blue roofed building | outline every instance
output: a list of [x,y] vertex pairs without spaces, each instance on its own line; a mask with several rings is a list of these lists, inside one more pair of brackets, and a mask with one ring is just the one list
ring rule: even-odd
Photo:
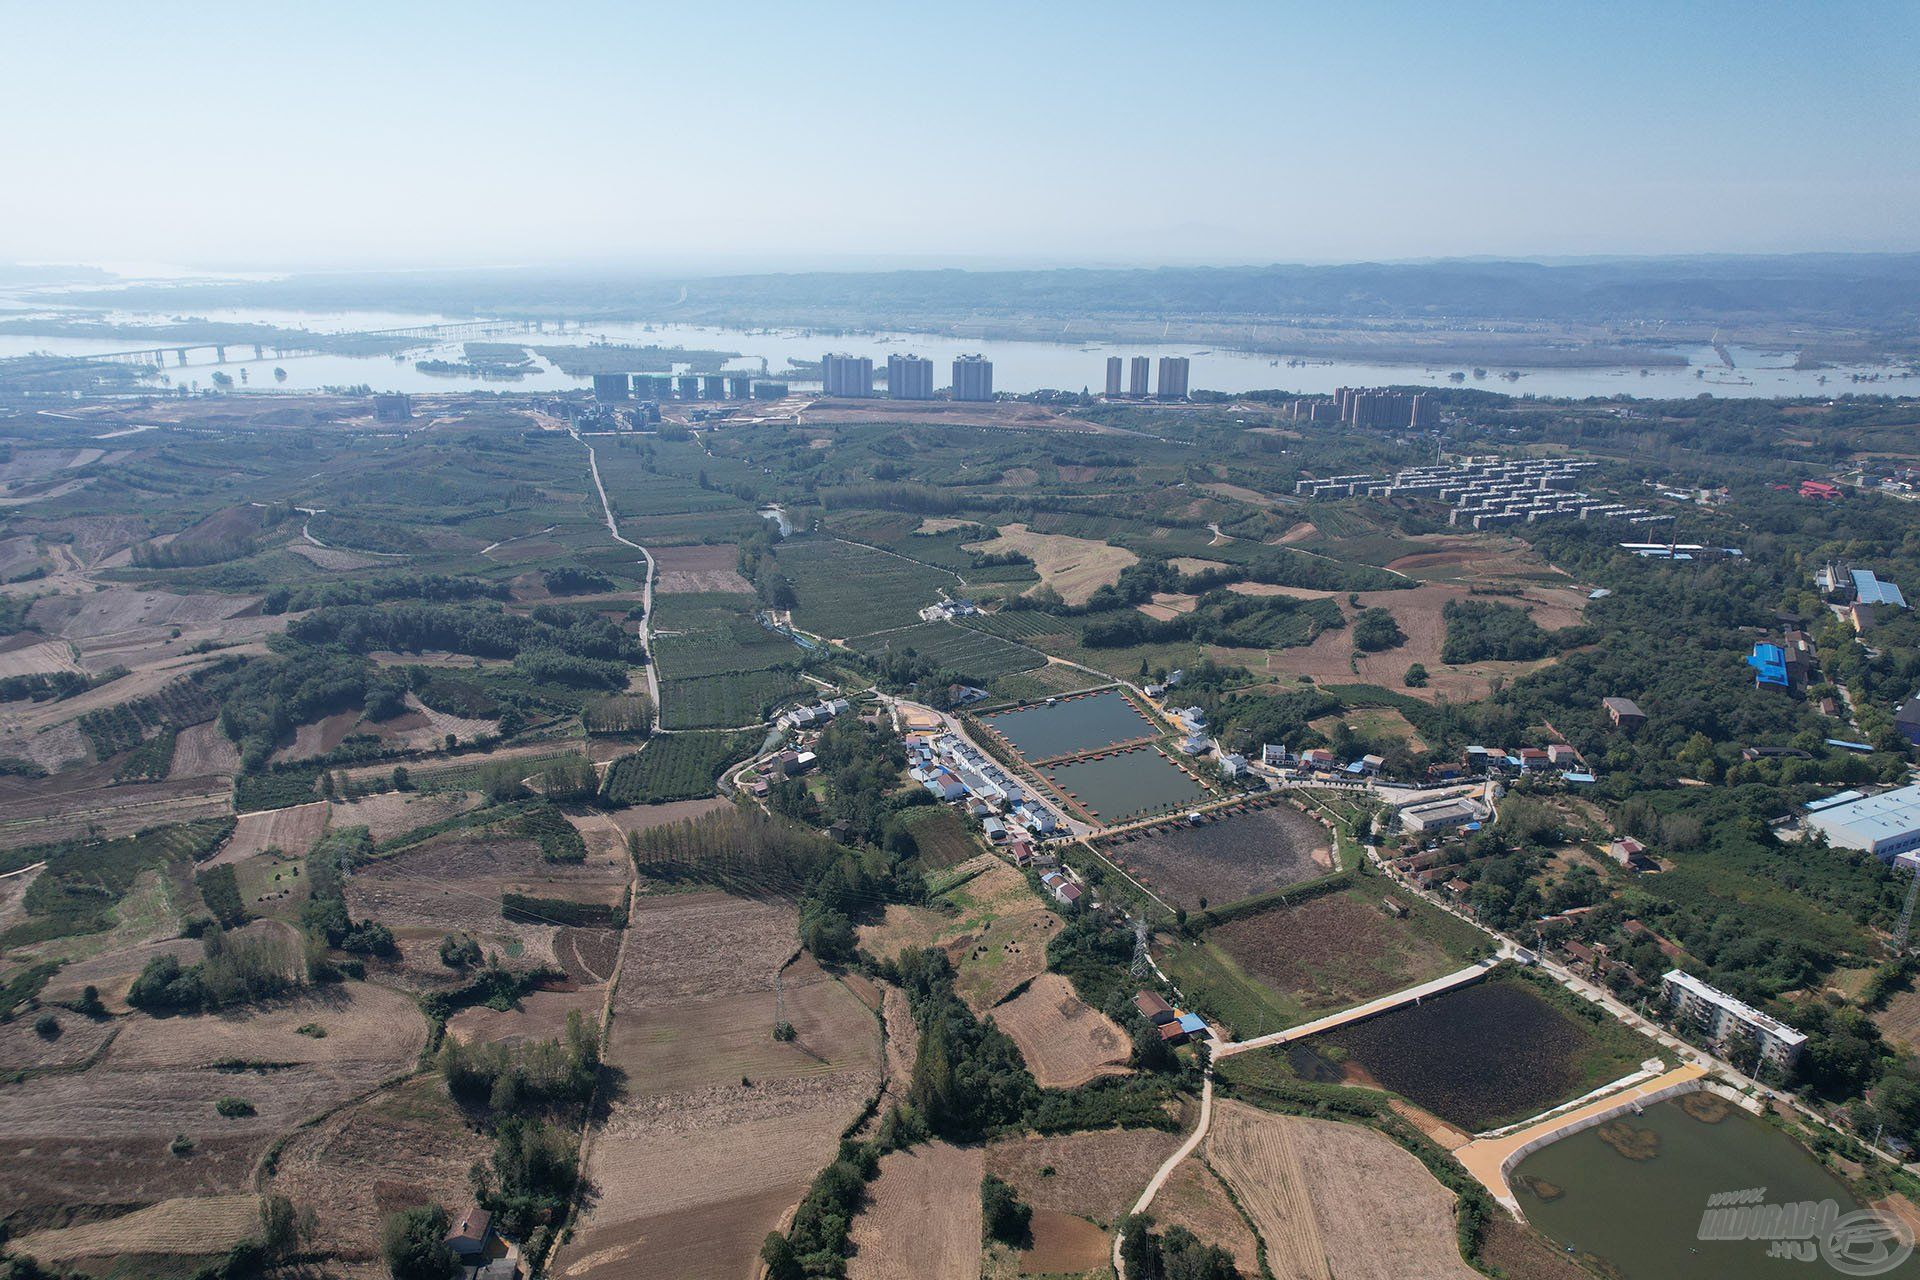
[[1748,665],[1755,669],[1755,685],[1786,689],[1789,685],[1785,651],[1781,646],[1765,642],[1755,644],[1753,651],[1747,660]]

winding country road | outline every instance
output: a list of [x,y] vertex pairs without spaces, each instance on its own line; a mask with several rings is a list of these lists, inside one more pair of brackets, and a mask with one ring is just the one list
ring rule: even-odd
[[658,728],[662,717],[659,685],[651,642],[652,603],[656,570],[655,560],[647,548],[624,537],[620,532],[597,467],[597,458],[594,448],[583,439],[578,432],[570,429],[569,434],[587,449],[591,476],[603,509],[604,520],[612,540],[638,551],[645,560],[647,568],[643,589],[642,612],[638,634],[647,652],[646,674],[649,694],[653,705],[654,728]]

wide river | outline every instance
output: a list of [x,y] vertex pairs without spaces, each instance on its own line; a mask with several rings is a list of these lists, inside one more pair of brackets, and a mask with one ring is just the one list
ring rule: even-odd
[[[916,353],[934,360],[936,386],[949,385],[952,358],[975,352],[993,361],[995,390],[1019,394],[1044,389],[1103,390],[1108,355],[1188,356],[1192,388],[1234,393],[1266,388],[1323,394],[1343,385],[1463,385],[1512,394],[1566,397],[1629,395],[1648,398],[1692,397],[1703,392],[1729,397],[1819,396],[1843,393],[1920,394],[1920,376],[1885,365],[1837,367],[1822,371],[1794,370],[1794,353],[1731,347],[1732,369],[1712,347],[1681,349],[1688,366],[1520,370],[1516,378],[1495,367],[1476,377],[1471,367],[1278,357],[1188,343],[1161,345],[978,340],[898,333],[828,334],[793,328],[744,330],[672,324],[595,323],[525,335],[525,342],[551,345],[603,342],[738,352],[727,368],[780,379],[792,360],[816,361],[828,350],[867,355],[882,369],[889,354]],[[225,365],[214,365],[208,352],[194,353],[190,366],[166,370],[164,386],[210,389],[216,368],[231,375],[239,389],[302,390],[364,385],[383,391],[563,391],[589,385],[535,356],[534,371],[514,381],[423,372],[416,361],[461,361],[461,343],[411,349],[402,358],[313,355],[253,360],[251,347],[230,347]],[[456,322],[446,316],[381,312],[306,313],[248,309],[194,313],[207,320],[262,323],[327,332],[367,331]],[[0,358],[38,353],[77,356],[140,348],[140,340],[0,334]],[[153,323],[172,318],[157,315],[118,315],[129,323]],[[796,388],[818,386],[794,377]],[[514,342],[512,334],[486,340]]]

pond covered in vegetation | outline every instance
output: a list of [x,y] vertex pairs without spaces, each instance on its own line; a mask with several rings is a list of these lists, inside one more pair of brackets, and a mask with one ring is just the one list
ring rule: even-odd
[[1310,1076],[1371,1082],[1401,1095],[1462,1129],[1478,1132],[1526,1118],[1636,1069],[1639,1052],[1652,1052],[1654,1045],[1629,1041],[1609,1052],[1595,1040],[1613,1028],[1592,1026],[1561,1009],[1518,977],[1493,977],[1309,1039],[1294,1052],[1295,1069]]

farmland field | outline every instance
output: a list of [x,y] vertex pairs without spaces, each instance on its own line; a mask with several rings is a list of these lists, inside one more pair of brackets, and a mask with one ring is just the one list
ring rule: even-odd
[[[1638,1069],[1641,1062],[1661,1055],[1657,1045],[1607,1018],[1585,1018],[1517,977],[1499,973],[1489,979],[1302,1041],[1302,1047],[1321,1057],[1328,1046],[1345,1056],[1336,1075],[1391,1090],[1471,1133],[1519,1121]],[[1319,1064],[1303,1056],[1300,1060],[1324,1075]]]
[[1412,1155],[1370,1129],[1317,1119],[1272,1114],[1234,1100],[1218,1101],[1207,1141],[1208,1157],[1235,1191],[1265,1244],[1267,1266],[1276,1275],[1329,1280],[1399,1280],[1410,1275],[1439,1280],[1472,1280],[1477,1274],[1460,1258],[1453,1213],[1455,1197]]
[[239,862],[271,847],[291,856],[303,856],[326,829],[330,810],[328,801],[317,801],[284,809],[244,814],[237,820],[233,834],[204,865],[220,865]]
[[679,893],[642,900],[631,922],[626,965],[644,978],[621,985],[606,1059],[628,1082],[591,1138],[585,1174],[600,1191],[555,1260],[552,1273],[634,1280],[668,1275],[687,1280],[737,1280],[748,1274],[764,1237],[798,1201],[816,1171],[832,1158],[839,1135],[879,1085],[879,1028],[874,1015],[841,984],[804,957],[785,969],[783,1001],[797,1036],[785,1044],[773,1037],[775,975],[794,951],[795,915],[790,907],[709,893]]
[[937,621],[863,636],[849,646],[864,655],[913,654],[934,663],[941,670],[954,672],[976,683],[1047,665],[1046,656],[1039,651],[946,621]]
[[668,729],[732,728],[763,722],[772,708],[780,702],[813,690],[813,686],[790,674],[769,670],[698,677],[669,679],[661,681],[662,723]]
[[[358,982],[337,990],[309,992],[264,1007],[191,1017],[157,1019],[132,1013],[102,1057],[84,1071],[41,1076],[0,1092],[0,1202],[13,1207],[125,1206],[179,1197],[248,1191],[250,1165],[278,1133],[412,1066],[426,1041],[426,1023],[411,1001],[395,992]],[[225,1118],[215,1113],[215,1100],[225,1096],[242,1096],[258,1109],[251,1117]],[[168,1156],[168,1143],[181,1132],[199,1144],[190,1161]],[[213,1064],[238,1060],[276,1064],[268,1075],[223,1070]],[[328,1034],[320,1040],[296,1032],[304,1024],[323,1026]]]
[[753,614],[758,602],[751,596],[704,593],[695,595],[663,597],[657,606],[653,653],[661,678],[682,678],[762,669],[797,662],[802,654],[789,638],[762,628]]
[[293,1136],[276,1163],[266,1188],[316,1211],[315,1232],[307,1247],[336,1263],[359,1267],[379,1266],[379,1227],[384,1216],[426,1200],[456,1206],[467,1193],[467,1170],[488,1151],[487,1138],[475,1130],[437,1077],[427,1076],[395,1085]]
[[953,808],[943,805],[917,807],[907,811],[903,818],[916,843],[918,859],[923,869],[930,871],[943,870],[981,854],[980,842]]
[[[1193,999],[1244,1037],[1282,1028],[1435,978],[1464,966],[1474,955],[1481,936],[1472,928],[1402,893],[1384,893],[1368,880],[1349,888],[1322,893],[1295,904],[1274,906],[1211,927],[1198,945],[1174,944],[1160,961]],[[1389,917],[1379,903],[1387,895],[1409,910],[1405,918]]]
[[1267,802],[1252,807],[1208,813],[1199,826],[1182,821],[1123,836],[1101,845],[1101,851],[1166,899],[1190,910],[1221,906],[1334,871],[1332,834],[1322,825],[1284,802]]
[[613,805],[630,805],[692,799],[713,795],[718,777],[730,763],[745,759],[764,736],[757,730],[742,734],[720,732],[678,733],[656,737],[641,750],[614,760],[603,781],[602,794]]
[[942,588],[956,592],[961,584],[954,575],[897,556],[831,539],[812,539],[783,542],[777,554],[778,569],[792,581],[799,603],[792,613],[797,627],[832,638],[861,636],[884,628],[909,626],[918,622],[918,610],[938,600]]
[[933,1142],[883,1156],[877,1179],[868,1186],[868,1205],[854,1222],[850,1236],[855,1251],[845,1270],[849,1280],[976,1280],[979,1274],[979,1245],[982,1227],[979,1189],[984,1161],[981,1149]]
[[1127,1213],[1157,1168],[1181,1145],[1182,1134],[1154,1129],[1105,1129],[1054,1136],[1015,1135],[994,1140],[987,1148],[986,1170],[1012,1184],[1021,1199],[1034,1207],[1074,1215],[1111,1228]]
[[1037,1083],[1043,1088],[1072,1088],[1104,1075],[1125,1073],[1132,1046],[1130,1038],[1110,1019],[1081,1000],[1067,979],[1056,973],[1043,973],[1021,994],[992,1009],[992,1020],[1016,1042]]

